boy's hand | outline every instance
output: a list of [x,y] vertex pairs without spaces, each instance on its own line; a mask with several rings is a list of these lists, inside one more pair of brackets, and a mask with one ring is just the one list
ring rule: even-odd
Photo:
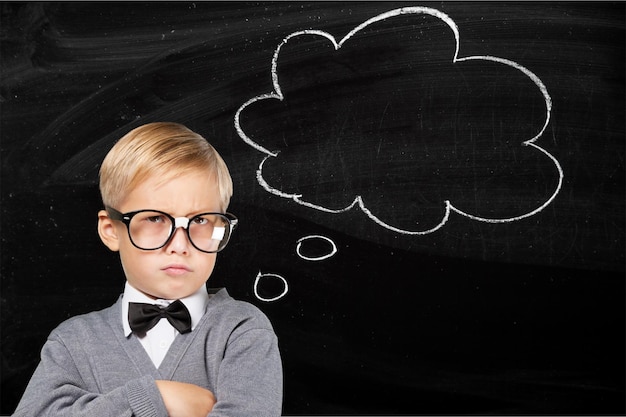
[[156,385],[160,392],[169,416],[172,417],[206,417],[212,409],[216,401],[212,392],[199,386],[192,384],[173,381],[157,380]]

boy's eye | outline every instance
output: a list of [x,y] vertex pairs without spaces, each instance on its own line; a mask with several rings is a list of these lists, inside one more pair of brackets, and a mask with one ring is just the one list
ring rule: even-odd
[[154,215],[146,218],[145,220],[151,223],[162,223],[166,220],[163,215]]
[[205,218],[201,217],[196,217],[192,219],[193,223],[199,225],[207,225],[209,222],[209,220]]

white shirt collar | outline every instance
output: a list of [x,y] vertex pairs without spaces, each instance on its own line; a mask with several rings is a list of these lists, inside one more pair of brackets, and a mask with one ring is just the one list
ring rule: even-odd
[[[132,332],[128,320],[128,303],[131,302],[155,304],[166,306],[170,304],[173,300],[152,299],[132,286],[126,281],[122,302],[122,322],[125,336],[129,336]],[[203,285],[200,289],[190,296],[180,299],[189,310],[192,321],[192,331],[196,326],[206,311],[209,295],[205,285]]]

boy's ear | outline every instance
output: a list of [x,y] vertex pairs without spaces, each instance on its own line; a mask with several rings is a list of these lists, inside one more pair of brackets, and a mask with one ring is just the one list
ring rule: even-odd
[[117,229],[105,210],[100,210],[98,213],[98,232],[101,239],[104,244],[112,251],[119,251],[119,241],[117,231]]

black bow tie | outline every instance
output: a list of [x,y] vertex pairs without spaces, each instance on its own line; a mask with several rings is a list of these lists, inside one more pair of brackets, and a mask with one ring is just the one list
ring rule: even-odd
[[191,317],[187,308],[179,299],[170,304],[167,308],[162,308],[156,305],[141,303],[129,303],[128,319],[131,330],[138,334],[144,334],[156,325],[162,318],[166,318],[174,328],[182,334],[187,333],[191,331]]

